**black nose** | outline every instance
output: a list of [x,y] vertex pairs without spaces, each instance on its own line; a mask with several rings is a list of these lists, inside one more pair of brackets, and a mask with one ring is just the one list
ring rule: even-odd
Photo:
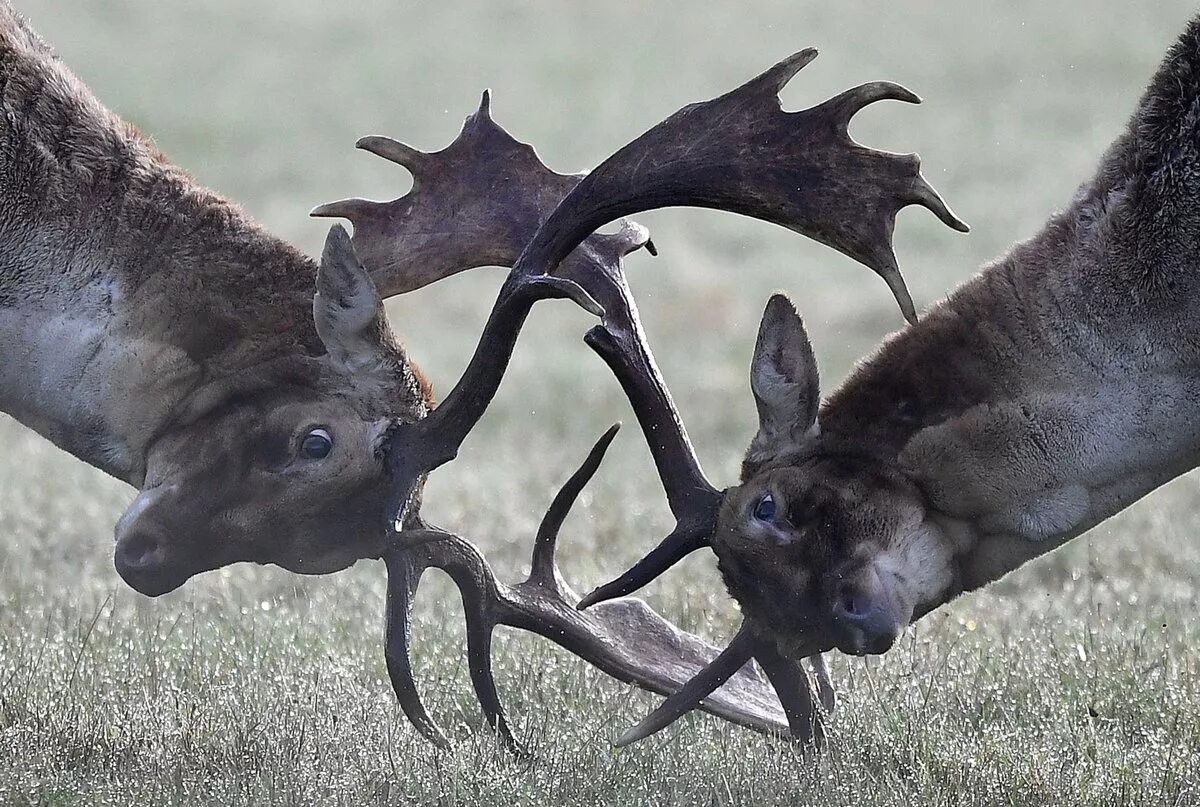
[[114,555],[114,564],[121,577],[134,589],[148,596],[158,596],[177,588],[187,577],[180,579],[178,572],[170,568],[165,542],[155,533],[144,531],[135,531],[122,536],[118,542]]
[[164,558],[163,544],[158,537],[147,533],[136,533],[125,537],[117,548],[116,559],[120,572],[128,571],[136,573],[143,573],[154,570],[162,566]]
[[884,652],[891,647],[899,633],[899,625],[890,605],[882,597],[874,595],[852,584],[841,586],[834,601],[833,614],[835,621],[847,634],[849,646],[841,649],[858,654],[875,654]]

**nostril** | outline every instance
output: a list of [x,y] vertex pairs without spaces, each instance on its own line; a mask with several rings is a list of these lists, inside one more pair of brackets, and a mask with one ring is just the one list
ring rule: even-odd
[[847,586],[842,589],[837,597],[836,608],[843,615],[849,617],[861,617],[868,607],[866,599],[855,588]]
[[128,569],[135,570],[143,570],[157,565],[161,562],[162,552],[162,545],[158,538],[146,533],[138,533],[127,538],[123,541],[119,549],[121,563]]

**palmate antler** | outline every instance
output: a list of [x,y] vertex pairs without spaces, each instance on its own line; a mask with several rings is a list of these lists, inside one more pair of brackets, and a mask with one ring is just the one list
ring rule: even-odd
[[[911,203],[926,206],[953,228],[966,230],[919,174],[917,157],[877,152],[854,143],[845,130],[851,115],[869,103],[886,98],[915,102],[917,97],[894,84],[876,83],[860,86],[807,111],[788,113],[779,108],[778,91],[817,54],[810,49],[790,57],[738,89],[712,101],[686,107],[612,156],[570,190],[523,248],[503,286],[473,358],[453,391],[427,419],[398,427],[388,452],[396,493],[388,519],[413,525],[415,496],[425,474],[451,459],[496,392],[523,321],[536,299],[566,296],[604,317],[585,337],[619,378],[647,438],[677,524],[669,537],[631,572],[585,599],[583,607],[634,590],[690,551],[707,544],[722,495],[704,475],[647,346],[620,264],[620,256],[648,243],[643,229],[627,224],[617,236],[593,235],[595,229],[620,216],[658,207],[688,205],[725,209],[781,224],[855,257],[885,278],[909,321],[916,314],[897,267],[890,242],[896,212]],[[402,222],[424,220],[412,211],[418,195],[434,185],[419,174],[434,165],[454,178],[441,184],[451,197],[441,210],[479,210],[482,221],[458,211],[438,225],[483,234],[474,243],[490,245],[487,259],[473,253],[437,270],[442,275],[488,261],[503,263],[550,197],[569,180],[542,168],[524,177],[526,151],[489,120],[486,102],[450,148],[429,156],[376,138],[359,143],[408,166],[417,174],[414,193],[389,205],[353,200],[318,209],[317,214],[346,216],[356,223],[355,246],[380,268],[378,284],[386,291],[437,279],[408,267],[406,236],[428,243],[426,230]],[[801,667],[743,628],[734,644],[657,711],[651,728],[698,705],[751,658],[757,658],[787,705],[793,734],[809,737],[812,723],[811,696]],[[515,182],[525,187],[531,204],[469,203],[472,194],[507,198]],[[459,146],[460,141],[495,149],[498,159],[486,158]],[[391,275],[418,279],[396,282]]]
[[[699,480],[704,478],[649,352],[621,266],[621,257],[643,246],[652,249],[646,229],[625,221],[617,233],[591,235],[559,265],[559,273],[579,281],[540,276],[508,278],[484,330],[479,348],[453,393],[423,422],[398,429],[388,453],[398,484],[388,523],[404,522],[385,556],[389,577],[387,659],[393,685],[405,714],[424,735],[441,746],[448,742],[419,699],[409,657],[411,605],[423,570],[432,567],[447,571],[462,593],[468,621],[469,670],[485,716],[510,746],[517,745],[507,724],[491,673],[490,634],[498,623],[545,635],[614,677],[664,695],[677,690],[718,653],[714,647],[670,624],[640,600],[623,598],[582,614],[577,596],[557,573],[553,561],[558,527],[582,485],[592,476],[615,430],[606,435],[552,505],[536,541],[530,578],[511,588],[498,582],[480,553],[465,539],[426,525],[412,503],[420,485],[405,469],[437,466],[450,459],[494,395],[526,314],[538,298],[571,295],[600,312],[593,294],[622,325],[596,338],[618,337],[605,355],[620,366],[631,395],[640,395],[669,418],[652,426],[675,438],[659,443],[654,455],[666,478],[677,479],[689,470]],[[355,225],[354,251],[373,262],[365,264],[384,295],[407,291],[476,265],[512,265],[541,222],[580,177],[557,174],[544,166],[530,147],[515,140],[490,118],[490,95],[485,93],[479,110],[467,119],[458,138],[444,150],[427,154],[382,137],[363,138],[358,145],[408,167],[415,174],[413,191],[390,204],[354,199],[319,206],[312,215],[348,217]],[[814,716],[807,684],[782,703],[756,669],[748,666],[702,708],[736,723],[766,732],[812,736]],[[695,497],[689,487],[675,485],[670,494],[673,509],[682,513]],[[819,658],[814,667],[825,702],[832,708],[832,689]],[[719,494],[704,498],[703,511],[715,508]]]

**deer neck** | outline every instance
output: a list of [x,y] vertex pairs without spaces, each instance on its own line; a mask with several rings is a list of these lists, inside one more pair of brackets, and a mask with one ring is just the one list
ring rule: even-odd
[[1200,395],[1200,344],[1192,337],[1200,310],[1200,287],[1192,263],[1137,264],[1119,244],[1136,225],[1134,212],[1120,190],[1088,188],[1038,235],[980,273],[912,327],[894,336],[828,400],[822,412],[822,441],[828,446],[853,447],[905,472],[924,493],[931,516],[947,528],[960,560],[960,589],[976,588],[1081,534],[1164,483],[1200,464],[1200,413],[1192,404]]
[[961,587],[980,586],[1094,526],[1162,484],[1200,464],[1200,337],[1200,156],[1196,110],[1200,107],[1200,20],[1195,20],[1167,55],[1141,99],[1123,135],[1108,149],[1093,180],[1081,187],[1069,208],[1052,218],[1040,234],[1016,248],[930,312],[920,324],[894,338],[827,403],[823,422],[830,439],[863,444],[910,474],[926,495],[931,513],[961,526]]
[[10,12],[0,17],[0,82],[5,125],[0,126],[0,408],[70,452],[125,481],[139,483],[146,449],[182,400],[202,384],[289,351],[321,352],[311,321],[312,262],[265,233],[234,205],[198,186],[135,131],[104,108]]

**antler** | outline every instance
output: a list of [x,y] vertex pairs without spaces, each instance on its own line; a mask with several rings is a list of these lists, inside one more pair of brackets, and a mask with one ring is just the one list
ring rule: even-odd
[[[419,700],[408,654],[411,606],[422,571],[433,566],[447,572],[462,591],[467,616],[469,669],[485,717],[510,747],[519,748],[506,722],[491,675],[490,638],[495,625],[504,624],[541,633],[619,679],[662,694],[671,693],[715,656],[717,649],[673,626],[638,599],[618,600],[581,614],[578,596],[561,580],[553,561],[558,529],[577,493],[594,472],[616,429],[606,435],[554,502],[537,536],[530,579],[512,588],[499,583],[478,551],[466,539],[424,524],[416,506],[420,469],[430,470],[450,459],[495,393],[525,316],[535,300],[562,292],[602,304],[606,322],[588,333],[587,342],[608,361],[634,405],[679,524],[675,533],[690,541],[715,513],[721,494],[707,482],[646,342],[619,259],[642,246],[655,252],[644,227],[625,221],[616,234],[591,234],[558,267],[559,277],[512,271],[493,309],[476,352],[454,391],[424,422],[399,427],[389,447],[389,464],[398,482],[389,520],[409,527],[393,535],[385,559],[389,572],[388,669],[402,709],[421,733],[440,746],[449,742]],[[542,164],[528,145],[518,142],[490,118],[490,94],[485,93],[479,110],[467,119],[459,137],[444,150],[427,154],[383,137],[362,138],[358,145],[407,166],[414,172],[414,188],[405,197],[386,203],[352,199],[315,208],[313,216],[347,216],[355,224],[353,251],[368,258],[369,272],[383,294],[399,293],[474,266],[513,263],[548,211],[581,177],[557,174]],[[812,737],[811,699],[787,699],[784,711],[767,682],[749,665],[701,708],[737,723],[768,732],[790,731],[802,739]],[[822,691],[833,692],[823,666],[816,669]],[[488,188],[489,193],[461,193],[473,187]]]
[[[923,204],[954,229],[967,230],[920,175],[917,156],[882,153],[854,143],[846,129],[852,115],[867,104],[887,98],[916,103],[920,99],[898,85],[883,82],[861,85],[809,110],[789,113],[781,110],[777,93],[817,52],[808,49],[789,58],[735,90],[710,102],[687,106],[613,155],[574,186],[532,236],[508,275],[471,362],[448,398],[424,420],[396,427],[387,461],[395,483],[390,522],[409,523],[423,475],[452,459],[496,392],[523,321],[537,298],[566,296],[604,318],[586,337],[619,378],[644,430],[678,524],[665,541],[621,578],[587,597],[585,606],[636,590],[692,550],[707,545],[722,494],[706,480],[645,341],[619,258],[649,241],[638,225],[627,225],[615,236],[594,235],[595,229],[620,216],[658,207],[687,205],[725,209],[776,223],[827,244],[870,267],[886,280],[909,322],[916,314],[890,245],[896,212],[909,204]],[[359,144],[412,168],[415,180],[414,193],[388,204],[352,200],[313,211],[319,215],[345,215],[356,223],[355,245],[373,260],[381,289],[413,288],[462,268],[505,260],[544,211],[543,201],[573,178],[551,173],[490,120],[486,94],[483,105],[450,148],[429,156],[388,140],[370,139]],[[438,243],[413,212],[419,195],[433,187],[421,174],[432,167],[456,177],[441,184],[453,203],[464,179],[499,195],[500,203],[430,208],[455,212],[438,224],[468,231],[464,242],[476,246],[426,275],[414,268],[407,242]],[[729,675],[724,668],[750,648],[787,698],[796,688],[795,664],[776,658],[774,649],[747,641],[672,702],[672,711],[693,708]],[[456,146],[463,140],[510,157],[490,162]],[[507,196],[516,182],[536,201],[524,206]],[[410,222],[406,227],[391,223],[390,215]]]
[[[491,92],[484,90],[478,110],[466,118],[459,136],[441,151],[426,153],[387,137],[369,136],[358,139],[356,146],[406,168],[414,177],[410,192],[388,203],[354,198],[320,205],[311,212],[311,216],[348,218],[354,225],[354,248],[383,297],[411,291],[458,272],[482,266],[512,266],[540,224],[583,176],[559,174],[544,166],[531,146],[516,140],[491,118]],[[605,237],[605,253],[624,255],[649,244],[648,230],[631,224],[616,241]],[[564,261],[565,268],[592,260],[588,247],[603,239],[597,235]]]
[[[419,730],[439,746],[449,742],[425,710],[418,695],[409,658],[410,611],[421,573],[431,565],[445,570],[461,590],[466,615],[469,671],[486,719],[512,750],[523,751],[507,722],[492,675],[491,635],[498,624],[537,632],[618,679],[661,694],[670,694],[703,669],[717,650],[696,637],[679,630],[638,599],[615,599],[585,613],[577,610],[578,596],[561,576],[554,559],[559,529],[577,496],[596,471],[618,428],[614,426],[601,437],[586,459],[555,497],[537,532],[529,577],[519,585],[507,586],[497,580],[485,560],[470,543],[456,535],[423,524],[395,534],[392,548],[384,555],[389,571],[387,662],[391,679],[405,713]],[[752,665],[729,671],[727,686],[702,703],[703,709],[738,724],[762,731],[811,738],[815,719],[806,679],[801,686],[779,690],[785,694],[783,710],[765,678]]]

